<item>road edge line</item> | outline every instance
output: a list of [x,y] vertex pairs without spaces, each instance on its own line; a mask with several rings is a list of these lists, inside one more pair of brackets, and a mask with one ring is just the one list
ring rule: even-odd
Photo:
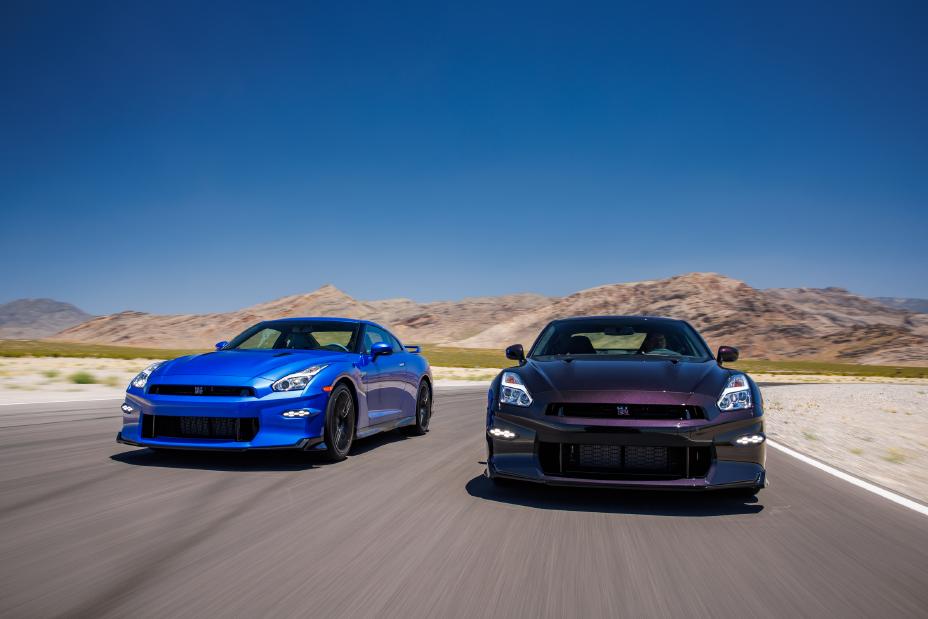
[[803,462],[851,484],[928,517],[928,506],[845,472],[769,439],[766,443],[771,447]]
[[122,398],[122,394],[117,396],[104,398],[93,398],[73,400],[40,401],[30,402],[20,402],[0,403],[0,406],[11,406],[34,405],[64,403],[80,403],[85,402],[108,401],[118,400]]

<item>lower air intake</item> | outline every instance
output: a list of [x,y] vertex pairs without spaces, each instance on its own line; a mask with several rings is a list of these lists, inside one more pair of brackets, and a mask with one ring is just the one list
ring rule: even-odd
[[638,478],[669,479],[699,478],[707,475],[711,460],[711,447],[673,447],[626,445],[550,443],[539,443],[539,460],[545,474],[578,477],[613,479],[634,479]]
[[142,424],[143,438],[177,438],[230,440],[245,442],[253,440],[258,430],[258,418],[203,417],[199,416],[165,416],[143,415]]

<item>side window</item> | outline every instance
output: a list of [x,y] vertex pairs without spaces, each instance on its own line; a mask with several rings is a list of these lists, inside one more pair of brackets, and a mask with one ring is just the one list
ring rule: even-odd
[[371,348],[374,344],[382,342],[391,343],[389,336],[382,330],[376,327],[369,325],[365,326],[364,342],[363,340],[364,347],[364,351],[367,355],[371,352]]
[[399,353],[406,352],[404,347],[399,341],[393,334],[388,332],[387,334],[392,345],[395,353]]

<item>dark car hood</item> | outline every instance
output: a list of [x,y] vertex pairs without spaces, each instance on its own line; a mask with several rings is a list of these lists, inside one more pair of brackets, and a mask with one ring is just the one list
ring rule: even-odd
[[544,360],[530,360],[519,371],[529,382],[529,389],[535,388],[538,392],[547,391],[565,392],[570,391],[663,391],[681,393],[703,393],[717,396],[728,373],[713,360],[702,362],[681,361],[676,364],[664,359],[607,359],[585,360],[576,358],[568,363],[560,359]]
[[157,374],[158,378],[174,376],[232,376],[250,378],[262,377],[272,379],[276,379],[316,364],[329,364],[350,359],[353,355],[337,352],[325,351],[225,350],[179,358],[166,363]]

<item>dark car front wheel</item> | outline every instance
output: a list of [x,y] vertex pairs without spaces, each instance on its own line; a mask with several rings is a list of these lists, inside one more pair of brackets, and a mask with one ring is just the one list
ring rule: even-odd
[[432,392],[427,382],[421,382],[418,392],[416,403],[416,424],[405,428],[406,432],[411,435],[418,436],[424,435],[428,432],[432,411]]
[[326,454],[331,461],[340,461],[345,459],[349,452],[354,439],[356,414],[352,392],[344,385],[338,385],[331,393],[327,407],[324,437],[326,448]]

